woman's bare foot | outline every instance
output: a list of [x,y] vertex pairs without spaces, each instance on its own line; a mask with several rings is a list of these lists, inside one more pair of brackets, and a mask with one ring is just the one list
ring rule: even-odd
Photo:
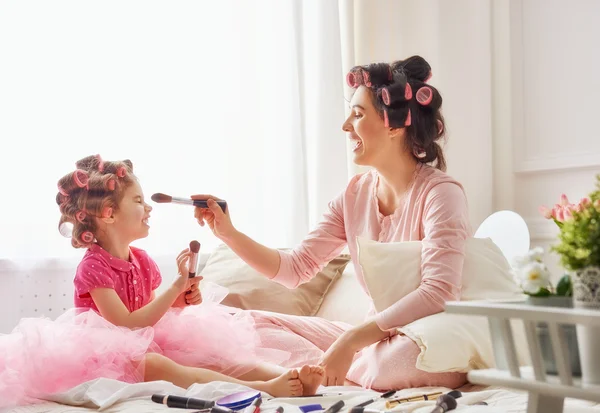
[[295,368],[274,379],[262,383],[253,387],[259,390],[264,391],[274,397],[292,397],[301,396],[303,393],[303,385],[299,378],[299,373]]
[[324,369],[319,366],[310,366],[306,365],[301,368],[299,374],[299,378],[302,383],[303,391],[302,396],[311,396],[315,394],[318,388],[322,383],[324,375]]

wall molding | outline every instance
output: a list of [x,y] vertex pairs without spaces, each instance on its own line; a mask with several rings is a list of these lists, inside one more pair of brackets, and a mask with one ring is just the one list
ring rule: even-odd
[[600,169],[600,153],[574,153],[566,155],[551,156],[529,159],[521,159],[515,170],[515,174],[531,174],[569,170],[592,169]]
[[532,241],[553,241],[557,240],[558,228],[553,221],[542,218],[532,217],[525,219],[527,225],[530,233],[530,237]]

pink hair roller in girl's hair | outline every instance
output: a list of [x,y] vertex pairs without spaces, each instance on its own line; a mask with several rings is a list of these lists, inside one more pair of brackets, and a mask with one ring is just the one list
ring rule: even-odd
[[424,106],[426,106],[430,104],[433,98],[433,92],[431,88],[426,86],[419,88],[416,94],[416,99],[418,103]]
[[83,223],[87,215],[85,210],[81,210],[76,213],[76,218],[78,222]]
[[99,154],[95,156],[98,162],[98,170],[99,172],[103,172],[104,170],[104,163],[100,155]]
[[91,243],[94,239],[94,236],[90,231],[86,231],[82,233],[80,237],[81,241],[82,241],[87,244]]
[[189,246],[191,253],[188,269],[189,271],[189,278],[191,278],[195,277],[198,260],[198,254],[201,246],[199,242],[195,240],[194,240],[190,242]]
[[60,185],[58,185],[58,189],[59,193],[65,197],[68,197],[69,196],[68,192],[63,189]]
[[113,179],[109,179],[106,183],[105,185],[107,190],[112,191],[114,191],[116,187],[116,181]]
[[125,177],[127,173],[127,169],[126,168],[122,166],[117,169],[116,174],[119,178],[121,178]]
[[86,172],[82,170],[78,169],[73,172],[73,179],[76,185],[81,188],[87,187],[89,179],[89,178]]

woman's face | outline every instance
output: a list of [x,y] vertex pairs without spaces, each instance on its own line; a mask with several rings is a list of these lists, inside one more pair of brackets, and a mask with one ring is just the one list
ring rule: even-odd
[[358,165],[370,166],[377,167],[383,160],[400,153],[398,146],[398,140],[393,138],[398,135],[398,130],[385,127],[384,121],[373,104],[371,92],[367,87],[361,85],[355,92],[350,103],[351,111],[350,115],[343,124],[342,128],[348,135],[353,144],[354,162]]

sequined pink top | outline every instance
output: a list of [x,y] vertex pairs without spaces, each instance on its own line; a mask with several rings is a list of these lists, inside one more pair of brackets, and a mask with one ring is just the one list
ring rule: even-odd
[[74,281],[75,290],[74,299],[75,308],[90,308],[99,311],[89,293],[93,288],[110,288],[114,289],[130,312],[137,310],[149,303],[154,289],[158,288],[162,280],[158,266],[148,255],[145,251],[131,246],[129,262],[115,257],[95,243],[86,252],[77,269]]
[[369,295],[358,260],[356,237],[360,236],[381,242],[422,241],[421,283],[418,288],[379,314],[372,313],[379,327],[385,331],[405,325],[420,318],[443,311],[445,301],[459,299],[466,238],[471,236],[466,195],[461,184],[443,172],[427,165],[420,164],[416,171],[414,180],[402,205],[390,215],[384,216],[379,211],[377,195],[378,172],[370,171],[353,177],[344,192],[331,202],[322,222],[306,237],[300,245],[290,252],[280,251],[281,264],[274,280],[290,288],[294,288],[308,281],[347,245],[361,285],[364,291]]

